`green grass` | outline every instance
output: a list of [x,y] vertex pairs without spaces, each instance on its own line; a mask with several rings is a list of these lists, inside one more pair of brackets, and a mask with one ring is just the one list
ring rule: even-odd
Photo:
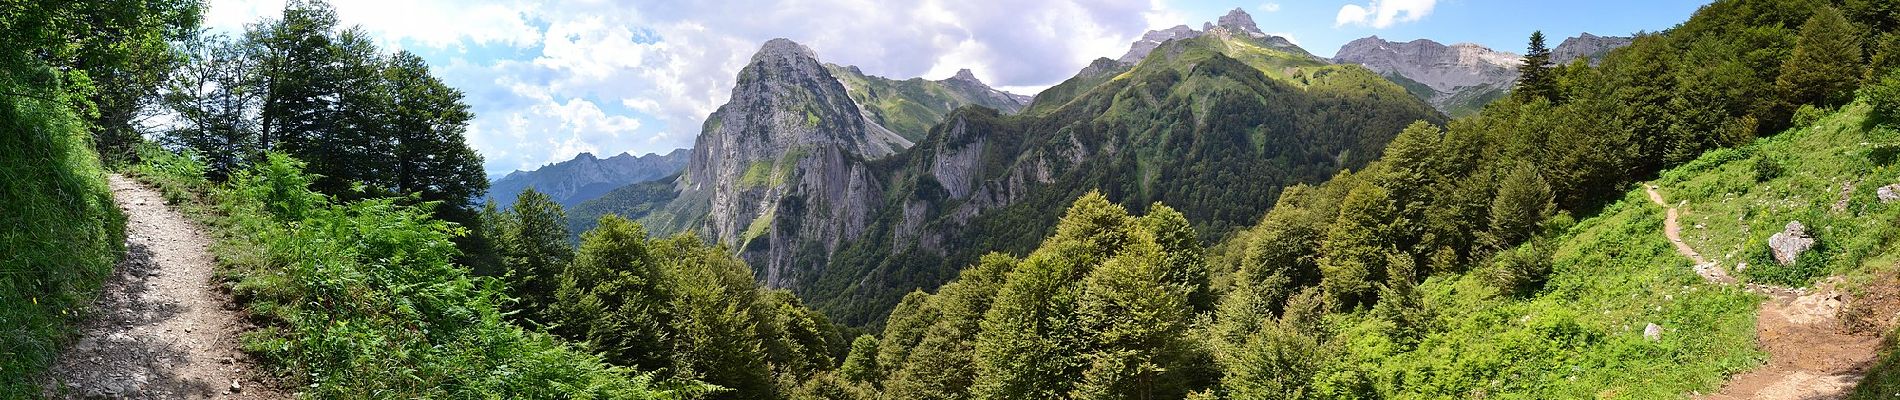
[[[1639,188],[1558,237],[1553,275],[1542,290],[1524,299],[1499,294],[1480,280],[1480,273],[1434,278],[1419,286],[1426,303],[1439,317],[1416,344],[1384,335],[1388,322],[1359,312],[1329,319],[1348,365],[1320,382],[1323,390],[1370,386],[1390,398],[1681,398],[1692,392],[1714,392],[1731,375],[1759,366],[1766,356],[1755,347],[1754,318],[1761,297],[1730,286],[1710,284],[1692,272],[1691,261],[1675,253],[1662,234],[1663,208],[1652,204]],[[1844,275],[1856,283],[1890,278],[1897,255],[1889,251],[1900,228],[1900,205],[1882,205],[1874,197],[1875,188],[1900,181],[1900,170],[1869,157],[1866,107],[1852,106],[1804,127],[1739,148],[1717,150],[1663,174],[1656,182],[1670,202],[1681,204],[1685,241],[1728,269],[1746,261],[1751,266],[1738,274],[1747,281],[1801,286],[1823,276]],[[1768,265],[1764,240],[1791,220],[1801,220],[1820,239],[1819,249],[1793,266]],[[1888,353],[1860,394],[1900,393],[1900,360]],[[1646,341],[1641,332],[1651,322],[1664,328],[1660,341]],[[1766,156],[1781,169],[1757,167]],[[1843,186],[1853,184],[1841,204]]]
[[[1713,392],[1730,376],[1761,365],[1766,356],[1755,347],[1754,323],[1760,296],[1729,286],[1710,284],[1692,272],[1691,260],[1676,254],[1662,234],[1663,207],[1653,205],[1639,188],[1557,237],[1552,276],[1543,289],[1524,299],[1503,295],[1482,282],[1480,273],[1434,278],[1419,286],[1425,302],[1438,316],[1417,341],[1387,336],[1391,323],[1363,312],[1333,316],[1327,321],[1344,360],[1315,385],[1323,391],[1370,390],[1393,398],[1681,398],[1692,392]],[[1900,231],[1900,205],[1879,203],[1873,196],[1877,187],[1900,182],[1900,168],[1871,155],[1867,106],[1849,106],[1812,124],[1738,148],[1713,151],[1666,172],[1655,182],[1671,204],[1681,204],[1684,241],[1731,271],[1744,262],[1750,266],[1738,273],[1746,281],[1799,286],[1833,275],[1849,276],[1847,287],[1891,278],[1900,255],[1890,251]],[[1800,220],[1821,244],[1794,266],[1781,266],[1768,259],[1765,240],[1791,220]],[[1900,391],[1900,358],[1888,352],[1858,395],[1876,399]],[[1664,328],[1660,341],[1647,341],[1641,334],[1650,322]]]
[[[1865,274],[1870,266],[1865,263],[1886,253],[1900,232],[1900,206],[1879,204],[1874,195],[1879,187],[1900,182],[1900,168],[1877,162],[1868,155],[1867,107],[1850,106],[1813,124],[1739,148],[1714,151],[1693,162],[1664,173],[1657,183],[1670,202],[1683,202],[1683,240],[1733,272],[1744,261],[1748,267],[1735,272],[1748,281],[1803,287],[1818,278],[1842,274]],[[1800,221],[1817,240],[1816,250],[1790,266],[1781,266],[1771,259],[1764,242],[1791,221]],[[1758,179],[1757,164],[1765,157],[1782,170],[1769,179]],[[1852,185],[1843,202],[1843,188]]]
[[[68,324],[81,317],[123,250],[124,218],[112,202],[103,167],[93,151],[82,121],[68,109],[68,102],[58,89],[17,83],[11,75],[0,75],[0,394],[38,394],[37,378],[50,364],[71,330]],[[41,93],[51,97],[42,98],[19,93]]]
[[245,350],[258,356],[293,388],[311,398],[530,398],[659,399],[696,397],[707,389],[693,382],[656,382],[651,375],[605,364],[601,359],[555,337],[512,325],[501,312],[503,284],[490,278],[472,276],[467,268],[452,263],[457,251],[450,238],[467,232],[459,226],[433,219],[425,208],[403,205],[396,199],[373,199],[347,203],[334,201],[307,188],[312,177],[301,172],[301,163],[279,156],[235,176],[230,183],[215,185],[191,174],[193,160],[150,151],[140,177],[200,205],[182,208],[211,225],[218,241],[213,248],[223,278],[261,327],[241,337]]

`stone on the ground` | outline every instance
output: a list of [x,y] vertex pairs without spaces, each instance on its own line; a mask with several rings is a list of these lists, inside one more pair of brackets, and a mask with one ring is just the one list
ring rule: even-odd
[[1661,339],[1662,329],[1660,326],[1653,323],[1648,323],[1643,332],[1645,339],[1652,341],[1658,341]]
[[1882,203],[1889,203],[1897,201],[1900,201],[1900,184],[1894,184],[1879,188],[1876,193],[1878,200]]
[[1773,256],[1777,262],[1783,265],[1791,265],[1804,253],[1812,248],[1815,244],[1815,239],[1809,236],[1804,225],[1797,221],[1791,221],[1784,230],[1771,236],[1767,243],[1771,250]]

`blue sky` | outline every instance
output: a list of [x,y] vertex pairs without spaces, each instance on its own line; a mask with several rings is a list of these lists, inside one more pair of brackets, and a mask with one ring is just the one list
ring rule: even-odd
[[[1446,43],[1471,42],[1506,51],[1521,52],[1530,31],[1541,29],[1556,43],[1582,32],[1608,36],[1666,29],[1686,19],[1704,0],[1604,0],[1581,2],[1477,0],[1223,1],[1153,0],[744,0],[702,1],[644,0],[330,0],[344,24],[362,27],[389,49],[411,50],[429,61],[436,74],[464,92],[477,117],[470,127],[469,141],[484,157],[490,175],[571,159],[581,151],[606,156],[627,152],[641,154],[691,146],[704,117],[726,101],[735,75],[763,41],[782,36],[812,47],[823,61],[858,66],[868,73],[890,77],[942,79],[965,67],[993,86],[1028,95],[1066,79],[1096,57],[1119,57],[1143,31],[1184,24],[1197,28],[1237,7],[1251,13],[1262,31],[1288,37],[1316,55],[1329,56],[1349,40],[1374,35],[1397,41],[1427,38]],[[210,0],[205,23],[217,32],[239,32],[247,24],[279,14],[284,0]]]

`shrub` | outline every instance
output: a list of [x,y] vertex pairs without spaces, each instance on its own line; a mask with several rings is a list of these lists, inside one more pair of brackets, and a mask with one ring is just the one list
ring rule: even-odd
[[1804,104],[1797,109],[1792,117],[1793,128],[1798,129],[1812,126],[1819,121],[1835,111],[1833,109]]
[[1754,174],[1756,182],[1766,182],[1777,178],[1783,175],[1784,169],[1779,161],[1773,157],[1765,154],[1756,156],[1753,163]]
[[1875,121],[1883,123],[1891,123],[1900,120],[1900,69],[1896,69],[1887,73],[1877,81],[1861,89],[1860,95],[1873,109],[1873,114]]

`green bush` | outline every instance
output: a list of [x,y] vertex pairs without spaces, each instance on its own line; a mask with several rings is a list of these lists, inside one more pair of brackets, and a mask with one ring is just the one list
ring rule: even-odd
[[[67,323],[80,316],[121,254],[124,234],[124,218],[114,206],[101,163],[91,148],[84,123],[67,107],[68,100],[59,89],[15,81],[17,77],[0,70],[0,393],[36,393],[34,381],[58,353],[60,339],[69,332]],[[46,98],[18,93],[48,93]]]
[[1823,118],[1835,111],[1828,108],[1804,104],[1797,109],[1794,114],[1791,121],[1793,125],[1796,129],[1809,127]]
[[1766,182],[1777,178],[1783,175],[1784,169],[1779,161],[1773,157],[1768,155],[1758,155],[1753,162],[1754,175],[1756,182]]
[[1875,121],[1883,123],[1890,123],[1900,119],[1900,68],[1887,73],[1876,82],[1861,89],[1860,95],[1867,103],[1873,107],[1873,114]]
[[[612,366],[549,335],[526,330],[507,322],[497,305],[506,301],[501,284],[491,278],[471,277],[466,268],[451,263],[458,252],[450,239],[467,233],[460,227],[432,218],[427,204],[404,205],[402,199],[373,199],[341,204],[306,188],[312,178],[302,172],[300,161],[274,153],[252,169],[235,174],[229,183],[213,189],[208,199],[221,211],[212,217],[220,235],[219,259],[235,282],[233,290],[265,325],[243,337],[245,350],[259,355],[305,395],[317,398],[562,398],[663,399],[699,397],[714,388],[691,381],[658,381],[652,375]],[[193,170],[193,157],[147,157],[149,165],[138,168],[150,180],[206,187],[202,177],[183,176]]]

